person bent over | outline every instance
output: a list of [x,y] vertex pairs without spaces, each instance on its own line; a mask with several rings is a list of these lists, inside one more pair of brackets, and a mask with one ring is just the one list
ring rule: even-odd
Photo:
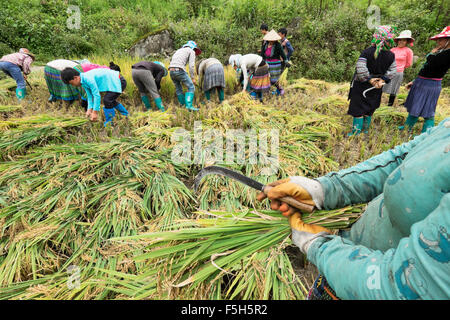
[[20,103],[25,97],[26,95],[26,82],[27,76],[31,71],[31,65],[35,59],[35,57],[29,50],[25,48],[21,48],[18,52],[3,56],[0,60],[0,68],[3,72],[16,81],[17,85],[16,92],[16,96]]
[[108,123],[112,122],[116,110],[121,114],[128,117],[128,110],[116,100],[126,88],[127,82],[118,71],[107,69],[95,69],[81,74],[76,70],[72,68],[67,68],[63,70],[61,75],[64,82],[77,87],[83,87],[87,94],[88,106],[86,114],[90,119],[92,121],[97,121],[101,102],[101,92],[106,92],[103,99],[105,119],[104,126],[106,127]]

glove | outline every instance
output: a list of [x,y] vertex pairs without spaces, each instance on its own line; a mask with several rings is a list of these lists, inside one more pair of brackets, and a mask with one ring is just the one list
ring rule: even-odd
[[300,213],[296,212],[288,217],[291,228],[292,234],[292,242],[299,248],[302,253],[306,254],[311,244],[317,239],[322,238],[326,235],[332,233],[327,229],[318,225],[307,224],[302,221]]
[[260,193],[257,198],[260,202],[267,197],[271,200],[271,208],[274,210],[280,210],[284,216],[289,216],[298,210],[290,206],[285,203],[281,203],[278,199],[286,196],[290,196],[303,203],[317,207],[318,209],[322,209],[324,199],[324,195],[322,187],[318,181],[300,176],[294,176],[286,179],[278,180],[268,185],[274,187],[268,192],[267,196],[263,193]]
[[287,68],[291,67],[291,64],[289,60],[287,60],[285,61],[285,65]]

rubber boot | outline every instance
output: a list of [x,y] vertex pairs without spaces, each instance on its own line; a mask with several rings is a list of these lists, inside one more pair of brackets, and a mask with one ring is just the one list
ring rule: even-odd
[[185,95],[183,94],[179,94],[181,95],[177,95],[178,100],[181,106],[185,106]]
[[157,97],[159,98],[155,98],[154,100],[157,107],[160,111],[165,112],[165,109],[163,105],[162,106],[162,101],[161,97]]
[[113,108],[116,109],[120,114],[124,116],[128,116],[129,112],[127,110],[122,104],[119,104]]
[[252,99],[256,100],[258,98],[258,94],[256,92],[252,91],[251,93],[250,91],[250,95]]
[[150,110],[151,108],[151,104],[149,99],[148,96],[144,95],[140,97],[142,98],[141,99],[143,103],[147,110]]
[[113,108],[103,108],[104,113],[105,117],[104,127],[106,127],[108,123],[114,124],[112,122],[112,121],[115,116],[115,109]]
[[17,88],[16,91],[16,96],[19,101],[19,102],[23,100],[25,98],[26,94],[26,88]]
[[363,117],[359,118],[354,117],[353,120],[353,122],[352,131],[346,135],[349,136],[347,137],[359,135],[361,132],[363,127],[363,123],[364,121]]
[[208,100],[206,101],[210,101],[211,94],[211,90],[207,90],[209,91],[205,91],[205,98]]
[[221,104],[224,100],[224,89],[222,88],[217,88],[219,99],[219,100]]
[[57,101],[57,98],[51,94],[50,95],[50,96],[48,100],[49,102],[53,102]]
[[261,103],[263,102],[263,93],[262,92],[258,92],[257,94],[258,98]]
[[389,106],[393,106],[396,96],[396,95],[391,94],[389,97],[388,107]]
[[434,117],[430,117],[432,118],[425,118],[424,121],[422,129],[422,133],[426,132],[429,128],[434,127]]
[[411,132],[413,127],[416,123],[418,121],[418,117],[413,117],[415,116],[408,115],[408,116],[403,126],[399,126],[398,129],[400,130],[404,130],[407,125],[408,127],[408,131]]
[[363,119],[363,123],[362,132],[366,134],[368,134],[368,130],[369,130],[371,122],[371,116],[365,116]]
[[193,107],[194,93],[192,92],[186,92],[185,95],[185,105],[188,110],[197,111],[200,109]]

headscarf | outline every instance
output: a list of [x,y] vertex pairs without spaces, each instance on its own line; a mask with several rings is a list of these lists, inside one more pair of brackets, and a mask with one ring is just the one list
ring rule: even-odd
[[184,45],[182,46],[184,47],[188,47],[195,51],[196,56],[197,55],[200,55],[202,52],[203,51],[199,49],[196,43],[197,42],[195,42],[191,40],[190,40]]
[[389,50],[393,47],[395,46],[394,38],[397,31],[395,27],[391,27],[391,26],[386,25],[384,26],[380,26],[378,27],[373,35],[373,38],[371,42],[376,48],[374,55],[374,56],[376,60],[381,50]]
[[234,54],[236,55],[231,55],[229,58],[229,63],[232,67],[237,66],[239,69],[240,65],[240,61],[242,57],[242,55],[240,54]]

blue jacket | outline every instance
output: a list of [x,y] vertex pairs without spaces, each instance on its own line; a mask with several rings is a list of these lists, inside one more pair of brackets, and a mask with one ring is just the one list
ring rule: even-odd
[[97,68],[84,73],[80,73],[81,83],[82,86],[85,90],[87,95],[88,105],[88,109],[92,109],[96,111],[100,111],[100,107],[101,99],[100,92],[104,92],[109,91],[111,92],[122,93],[122,89],[120,79],[120,72],[109,69],[103,68]]
[[289,60],[292,55],[294,51],[294,49],[291,44],[290,41],[285,38],[281,40],[281,44],[284,50],[285,50],[285,53],[288,61]]
[[323,187],[325,196],[324,206],[327,210],[370,201],[365,212],[349,231],[341,236],[329,236],[313,242],[308,251],[308,259],[316,265],[340,298],[347,299],[450,299],[450,117],[409,142],[374,157],[351,168],[331,173],[317,179]]

